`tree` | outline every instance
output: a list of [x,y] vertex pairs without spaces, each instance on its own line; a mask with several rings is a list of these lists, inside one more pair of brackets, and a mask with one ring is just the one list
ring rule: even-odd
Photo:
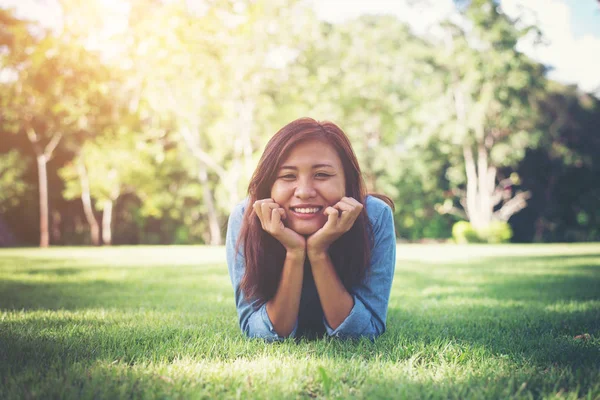
[[[217,1],[201,13],[194,13],[185,2],[177,1],[150,10],[139,2],[131,14],[132,47],[128,52],[131,64],[137,66],[132,86],[141,88],[136,96],[139,109],[146,108],[155,127],[167,123],[175,127],[192,158],[196,160],[196,176],[202,187],[202,198],[206,211],[212,244],[221,244],[222,238],[220,217],[229,211],[240,199],[240,187],[254,166],[254,152],[261,140],[258,120],[265,121],[273,107],[265,92],[269,75],[273,68],[269,63],[270,52],[286,41],[297,19],[292,18],[295,1],[283,0],[278,2],[266,1],[230,3]],[[157,31],[154,27],[168,20],[170,29]]]
[[537,122],[539,128],[545,132],[538,147],[527,151],[525,158],[519,164],[518,172],[522,177],[522,186],[532,191],[531,208],[526,215],[516,221],[527,228],[520,236],[521,241],[547,242],[552,241],[596,241],[600,239],[600,183],[597,178],[600,173],[600,166],[595,155],[600,153],[600,139],[597,133],[597,127],[600,123],[600,100],[573,87],[566,86],[553,82],[549,82],[546,93],[540,102],[540,110]]
[[1,66],[4,74],[11,78],[4,81],[2,85],[6,95],[3,99],[2,122],[7,129],[17,134],[26,135],[36,155],[38,178],[40,221],[40,247],[49,246],[48,219],[48,193],[47,164],[51,159],[56,148],[65,138],[76,140],[75,136],[87,127],[89,115],[94,110],[94,101],[104,95],[106,88],[103,84],[104,71],[98,66],[102,65],[97,57],[76,43],[68,43],[28,22],[17,20],[4,10],[0,15],[3,25],[4,46],[8,50],[2,53]]
[[[516,50],[517,41],[526,31],[517,29],[509,18],[503,15],[493,0],[473,0],[464,6],[462,24],[445,24],[447,34],[445,49],[440,49],[440,56],[436,61],[436,68],[441,78],[429,81],[441,94],[423,108],[428,120],[424,130],[423,142],[438,141],[447,153],[454,167],[448,169],[447,176],[460,200],[461,208],[456,207],[450,199],[438,207],[439,212],[452,213],[468,219],[477,231],[482,231],[494,220],[507,221],[514,214],[526,206],[530,193],[521,191],[514,192],[513,188],[518,182],[518,176],[509,172],[524,156],[526,149],[536,146],[540,135],[533,123],[536,111],[536,96],[544,87],[543,67],[533,62]],[[504,176],[499,175],[503,168],[510,173]]]
[[153,150],[156,146],[145,142],[141,136],[122,127],[114,136],[107,135],[85,142],[74,160],[60,171],[66,185],[63,195],[68,199],[81,197],[91,229],[93,244],[97,240],[98,228],[92,209],[92,199],[95,199],[95,208],[102,211],[102,243],[106,245],[112,244],[112,228],[114,204],[123,193],[130,192],[135,193],[137,187],[144,185],[153,179],[151,172]]

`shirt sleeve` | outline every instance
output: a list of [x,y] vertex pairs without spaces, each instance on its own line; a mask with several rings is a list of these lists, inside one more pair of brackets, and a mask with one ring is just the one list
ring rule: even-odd
[[371,254],[370,270],[365,281],[353,288],[351,294],[354,300],[354,305],[350,313],[346,318],[336,329],[332,329],[328,324],[325,318],[323,318],[326,330],[328,335],[343,338],[350,338],[367,337],[372,339],[382,334],[385,330],[388,305],[392,282],[395,270],[396,250],[396,238],[391,208],[386,205],[373,225],[374,245]]
[[[226,239],[226,254],[229,273],[234,292],[235,300],[238,316],[240,328],[245,335],[251,338],[262,338],[268,341],[280,341],[285,339],[285,337],[278,335],[273,326],[267,313],[266,303],[257,308],[257,301],[249,302],[245,299],[240,284],[244,274],[245,266],[245,259],[243,255],[243,246],[240,246],[236,254],[236,243],[242,223],[244,209],[242,204],[238,204],[234,209],[229,218]],[[294,337],[297,329],[297,321],[295,326],[289,337]]]

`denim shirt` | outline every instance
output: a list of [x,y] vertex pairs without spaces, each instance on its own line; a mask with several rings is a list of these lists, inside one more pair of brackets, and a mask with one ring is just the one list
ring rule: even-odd
[[[396,251],[395,233],[391,208],[384,201],[369,195],[366,202],[366,211],[373,228],[374,239],[371,254],[370,268],[363,282],[351,288],[349,292],[354,301],[354,305],[346,319],[334,330],[328,325],[324,316],[308,260],[306,262],[298,318],[290,337],[326,335],[343,338],[356,338],[364,336],[372,339],[380,335],[385,331],[387,310],[391,287],[395,269]],[[248,302],[244,297],[240,285],[244,273],[245,265],[242,245],[240,247],[236,258],[235,249],[247,201],[247,199],[235,206],[229,218],[226,240],[226,251],[229,274],[233,287],[240,328],[249,337],[257,337],[272,341],[284,340],[276,332],[266,310],[266,303],[257,308],[257,300]]]

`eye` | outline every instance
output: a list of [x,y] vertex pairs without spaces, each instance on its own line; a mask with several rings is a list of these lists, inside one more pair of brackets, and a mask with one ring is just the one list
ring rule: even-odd
[[315,177],[320,178],[327,178],[331,176],[332,176],[332,175],[325,173],[320,172],[315,175]]
[[292,174],[285,174],[287,175],[283,175],[279,177],[279,179],[290,180],[292,180],[296,177]]

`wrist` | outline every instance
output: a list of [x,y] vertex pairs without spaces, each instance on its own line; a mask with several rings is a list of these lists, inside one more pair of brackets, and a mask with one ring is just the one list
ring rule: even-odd
[[329,256],[327,249],[308,249],[307,254],[308,257],[311,262],[311,264],[314,264],[320,261],[322,261],[326,260]]
[[315,237],[309,237],[306,243],[306,247],[307,255],[320,256],[329,254],[328,253],[329,248],[331,244],[322,240],[315,240]]
[[306,253],[305,249],[289,249],[291,250],[286,250],[286,259],[290,259],[296,261],[300,261],[304,262],[304,261],[306,257]]

